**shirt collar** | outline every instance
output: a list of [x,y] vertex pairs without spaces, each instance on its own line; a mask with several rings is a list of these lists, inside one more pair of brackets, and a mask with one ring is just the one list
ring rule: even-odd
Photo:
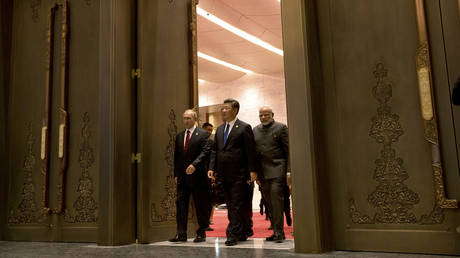
[[236,117],[235,116],[234,120],[233,120],[229,122],[226,123],[229,124],[229,127],[232,128],[238,118]]
[[189,133],[192,134],[195,130],[197,126],[196,127],[196,123],[192,128],[188,129],[186,129],[185,134],[187,133],[187,130],[191,132]]

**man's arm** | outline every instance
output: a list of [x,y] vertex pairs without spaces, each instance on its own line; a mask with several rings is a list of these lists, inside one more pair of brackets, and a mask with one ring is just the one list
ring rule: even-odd
[[209,156],[211,152],[211,144],[208,133],[205,134],[207,134],[204,139],[201,140],[201,152],[197,157],[192,163],[193,166],[196,167],[200,165],[201,165],[202,162],[207,161]]
[[289,145],[288,128],[286,125],[283,125],[280,136],[281,146],[285,155],[286,163],[287,163],[286,166],[287,171],[285,172],[289,172],[291,171],[290,164]]
[[252,182],[256,181],[257,177],[257,173],[256,171],[257,166],[255,142],[253,131],[250,125],[247,125],[243,134],[244,138],[245,152],[247,156],[248,168]]
[[214,172],[215,170],[216,172],[217,153],[216,155],[217,145],[217,139],[214,139],[214,141],[211,140],[211,145],[210,143],[211,148],[209,164],[209,170]]
[[179,155],[179,146],[178,142],[180,137],[178,136],[180,135],[176,135],[175,145],[174,150],[174,176],[176,179],[176,181],[179,174],[180,174],[179,169],[180,165],[179,164],[180,161],[179,160],[178,153]]

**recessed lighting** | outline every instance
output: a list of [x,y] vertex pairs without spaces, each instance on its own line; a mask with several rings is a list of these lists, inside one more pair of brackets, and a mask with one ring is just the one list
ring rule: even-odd
[[226,22],[211,14],[205,10],[200,8],[201,7],[197,7],[197,14],[216,24],[229,31],[255,44],[264,48],[281,56],[283,56],[283,50],[279,49],[268,43],[242,30],[233,26]]
[[249,74],[252,74],[253,72],[249,70],[243,68],[236,65],[234,65],[216,58],[210,56],[198,51],[198,57],[200,57],[207,60],[221,65],[232,69],[235,70]]

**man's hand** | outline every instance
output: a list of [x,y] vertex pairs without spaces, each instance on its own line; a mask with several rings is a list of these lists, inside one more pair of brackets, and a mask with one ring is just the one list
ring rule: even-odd
[[194,173],[195,169],[195,168],[192,164],[188,166],[186,170],[186,174],[190,175]]
[[210,170],[208,172],[208,178],[215,180],[214,173],[214,171]]
[[178,177],[173,178],[175,179],[175,180],[176,185],[178,181]]
[[290,193],[292,194],[292,184],[291,173],[289,172],[287,172],[286,177],[286,182],[289,188]]
[[255,172],[250,172],[251,183],[256,181],[257,179],[257,173]]

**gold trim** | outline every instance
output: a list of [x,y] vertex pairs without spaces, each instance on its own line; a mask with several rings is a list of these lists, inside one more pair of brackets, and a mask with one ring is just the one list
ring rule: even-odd
[[48,130],[47,126],[43,126],[42,128],[41,139],[41,160],[44,160],[46,158],[46,154],[47,142],[46,142]]
[[59,145],[58,158],[61,159],[63,158],[64,154],[64,135],[65,125],[63,124],[62,123],[59,127]]
[[190,70],[191,74],[190,77],[191,81],[190,96],[190,105],[198,111],[198,67],[197,44],[197,12],[196,10],[199,0],[191,0],[191,4],[189,20],[190,38],[190,61],[191,65]]
[[422,116],[424,120],[425,138],[432,146],[432,157],[433,179],[437,205],[441,208],[458,208],[457,200],[453,199],[447,199],[445,192],[445,186],[443,176],[443,172],[441,160],[441,154],[438,130],[438,125],[434,100],[434,94],[432,82],[430,48],[428,40],[426,22],[424,0],[415,0],[418,30],[419,40],[419,46],[416,53],[416,63],[419,87],[420,100],[421,102]]
[[[60,65],[61,75],[60,82],[61,94],[59,110],[60,114],[59,141],[59,152],[58,154],[60,162],[59,171],[58,198],[58,207],[52,211],[58,214],[63,213],[64,191],[64,174],[67,167],[67,134],[68,126],[67,103],[67,85],[68,63],[68,5],[66,0],[61,3],[57,3],[51,6],[49,10],[48,17],[47,43],[46,62],[46,72],[45,81],[46,85],[45,100],[45,114],[43,119],[42,136],[42,173],[44,182],[42,192],[42,202],[44,210],[49,213],[50,211],[48,199],[49,185],[49,154],[50,150],[49,146],[50,140],[50,136],[47,132],[50,127],[51,115],[50,109],[51,109],[52,76],[54,41],[54,26],[55,14],[58,8],[62,8],[61,41],[61,61]],[[43,134],[44,128],[46,128],[46,133]]]

